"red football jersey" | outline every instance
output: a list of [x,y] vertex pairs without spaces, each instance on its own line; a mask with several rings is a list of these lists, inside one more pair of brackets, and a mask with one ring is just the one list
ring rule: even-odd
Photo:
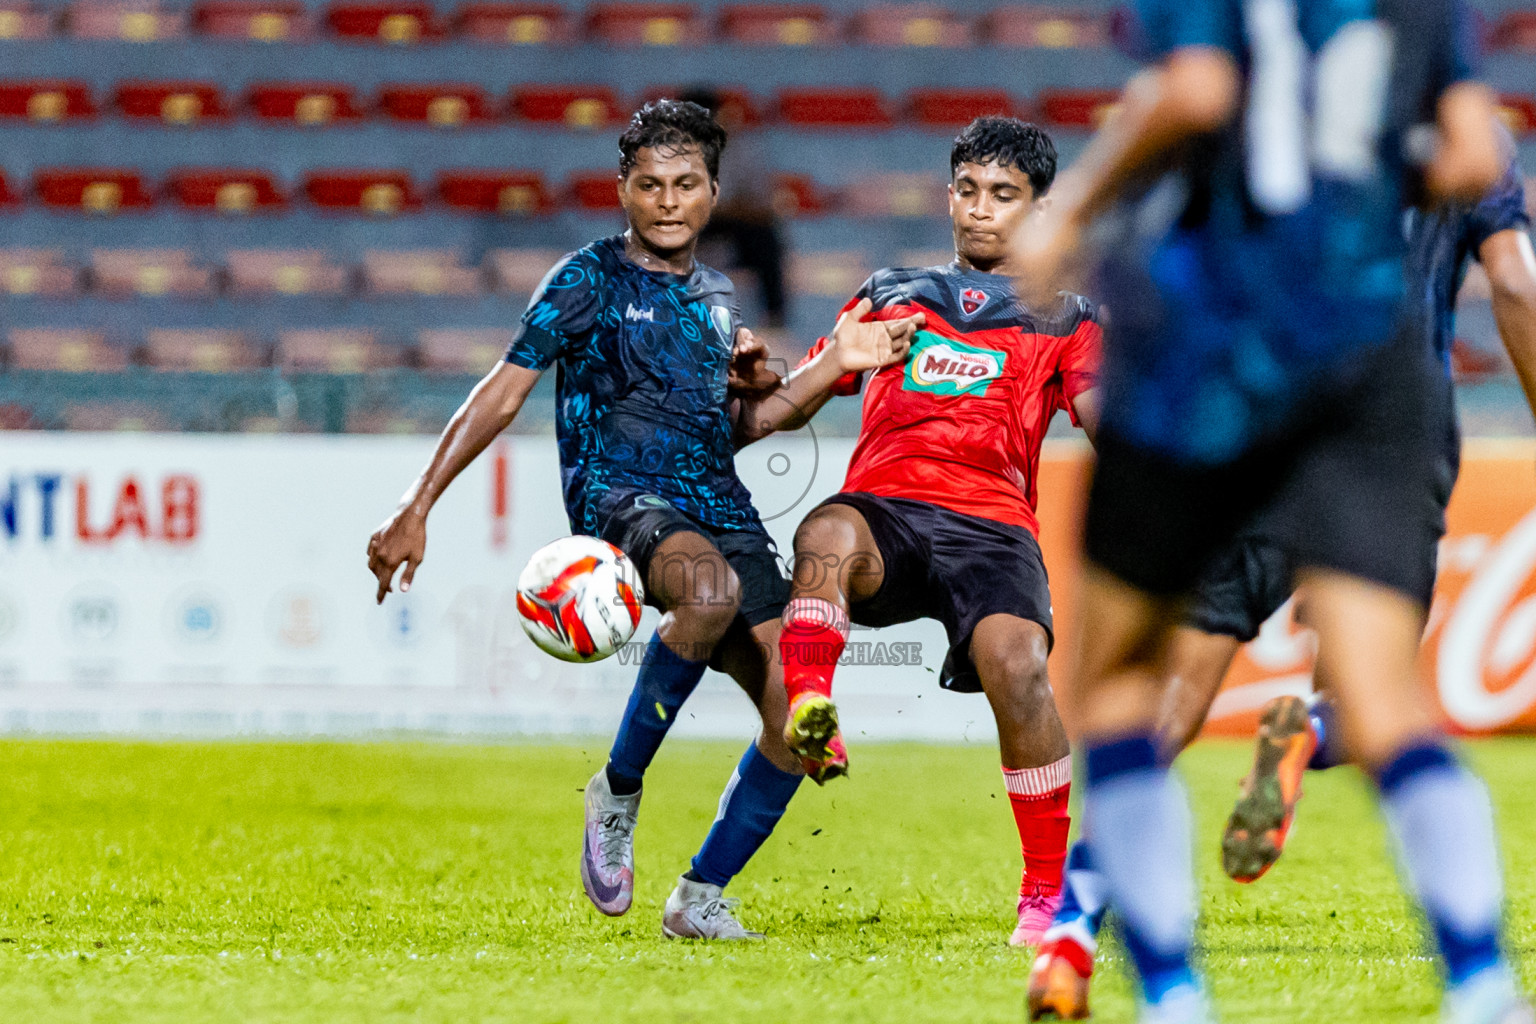
[[[1095,307],[1082,296],[1063,294],[1058,308],[1046,313],[1023,306],[1006,278],[950,266],[886,270],[873,274],[845,310],[867,296],[874,304],[874,319],[895,319],[922,311],[927,325],[917,334],[907,361],[875,372],[865,389],[861,431],[842,490],[926,501],[960,513],[1018,525],[1039,534],[1035,511],[1040,450],[1051,418],[1060,409],[1074,415],[1069,401],[1094,386],[1101,353],[1102,332]],[[855,393],[859,382],[846,377],[841,393]],[[806,358],[821,350],[823,338]]]

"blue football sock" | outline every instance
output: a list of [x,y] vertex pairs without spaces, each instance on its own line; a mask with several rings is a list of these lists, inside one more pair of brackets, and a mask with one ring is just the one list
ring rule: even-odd
[[1308,770],[1323,770],[1347,763],[1336,725],[1336,710],[1332,702],[1325,695],[1314,693],[1308,702],[1308,713],[1311,724],[1318,738],[1317,746],[1308,764]]
[[654,634],[647,647],[637,679],[610,753],[608,773],[611,788],[620,795],[638,791],[644,774],[676,717],[677,713],[702,677],[708,662],[686,660],[673,651]]
[[724,887],[741,871],[771,833],[783,815],[803,776],[780,770],[760,751],[754,741],[744,754],[721,797],[717,817],[698,854],[693,858],[691,875],[698,880]]
[[1190,962],[1195,916],[1195,902],[1189,812],[1182,788],[1159,759],[1152,736],[1139,736],[1089,747],[1086,752],[1086,788],[1084,802],[1084,828],[1093,861],[1101,870],[1120,923],[1123,940],[1139,974],[1145,1001],[1155,1004],[1172,990],[1195,984]]
[[1390,825],[1397,840],[1402,868],[1427,918],[1444,963],[1448,983],[1454,987],[1483,970],[1503,963],[1500,939],[1502,884],[1490,801],[1482,784],[1439,742],[1428,742],[1405,749],[1381,773],[1377,781]]
[[1096,939],[1101,929],[1106,911],[1106,882],[1094,863],[1090,846],[1080,838],[1070,846],[1065,865],[1062,900],[1052,924],[1063,924],[1074,921],[1081,922],[1089,937]]

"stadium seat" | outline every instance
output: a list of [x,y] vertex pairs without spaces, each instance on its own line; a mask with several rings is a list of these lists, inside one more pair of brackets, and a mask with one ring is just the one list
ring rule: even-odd
[[379,345],[376,331],[365,329],[342,328],[338,329],[297,329],[280,331],[274,360],[281,369],[291,372],[359,373],[398,364],[400,354]]
[[697,45],[706,41],[706,26],[695,5],[680,3],[597,3],[588,10],[585,23],[589,40],[600,44],[616,46],[656,46]]
[[365,291],[376,296],[395,296],[408,295],[469,297],[481,292],[481,275],[479,269],[460,266],[460,254],[450,249],[416,249],[412,250],[370,250],[364,253],[362,265],[362,280]]
[[37,81],[0,81],[0,119],[23,118],[36,122],[45,123],[93,119],[97,114],[97,109],[86,83],[78,81],[41,80]]
[[228,251],[224,260],[227,272],[230,293],[235,296],[248,297],[280,295],[297,296],[341,296],[350,290],[350,273],[348,269],[332,262],[328,254],[319,250],[243,249]]
[[439,198],[447,207],[466,212],[517,215],[541,214],[551,211],[555,205],[541,175],[536,172],[497,171],[467,169],[442,172],[437,178],[436,191]]
[[33,185],[37,196],[44,206],[59,210],[70,210],[109,216],[122,211],[148,209],[154,205],[154,197],[146,188],[140,175],[133,170],[105,168],[62,168],[41,170],[35,175]]
[[191,253],[184,249],[94,249],[91,254],[90,269],[93,292],[109,298],[174,296],[179,297],[199,297],[213,294],[213,278],[210,269],[193,266]]
[[843,212],[854,216],[877,217],[940,217],[948,210],[944,179],[925,173],[881,173],[859,179],[843,190]]
[[575,41],[577,34],[575,22],[565,7],[550,3],[493,3],[469,3],[459,8],[456,21],[460,37],[478,42],[521,45],[568,44]]
[[351,85],[340,83],[266,83],[252,86],[246,102],[257,118],[272,121],[286,121],[309,127],[325,126],[335,121],[356,121],[364,117],[365,111]]
[[587,212],[603,212],[616,211],[622,208],[617,192],[615,171],[595,171],[574,174],[569,178],[568,187],[573,205],[576,209]]
[[844,301],[853,296],[867,277],[870,271],[866,254],[862,250],[793,252],[788,259],[787,274],[790,289],[793,294],[835,299]]
[[1063,8],[1028,6],[1008,6],[992,10],[981,21],[981,35],[986,42],[996,46],[1054,48],[1083,48],[1108,46],[1110,42],[1109,25],[1105,17],[1096,12]]
[[189,209],[230,214],[277,211],[286,207],[286,199],[268,172],[261,170],[206,168],[189,168],[173,172],[166,181],[166,192],[180,205]]
[[1018,107],[1006,93],[1000,90],[944,89],[917,89],[907,95],[906,108],[911,121],[921,126],[949,129],[961,127],[981,116],[995,114],[1015,117],[1019,112]]
[[432,5],[424,0],[384,0],[380,3],[352,0],[337,0],[326,9],[325,21],[331,32],[340,39],[355,42],[374,42],[392,45],[410,45],[426,40],[441,39],[445,33]]
[[780,91],[777,98],[778,117],[787,124],[801,127],[864,128],[889,128],[892,124],[892,118],[880,93],[872,89],[850,88],[793,88]]
[[[763,113],[751,93],[740,87],[719,87],[711,86],[711,90],[719,100],[718,114],[723,124],[730,125],[760,126],[763,122]],[[642,103],[665,98],[676,98],[696,88],[688,85],[672,85],[668,86],[654,86],[646,90],[642,97]]]
[[126,349],[108,344],[103,332],[90,330],[46,328],[16,328],[9,331],[10,366],[15,369],[56,370],[75,372],[112,372],[126,369],[129,361]]
[[252,368],[260,365],[259,350],[243,331],[217,329],[150,329],[146,334],[145,353],[148,364],[158,370],[218,373]]
[[16,191],[12,189],[6,176],[0,171],[0,209],[9,210],[22,206],[23,198]]
[[487,252],[485,259],[490,272],[492,287],[498,291],[519,296],[530,296],[564,254],[559,248],[530,248],[525,249],[495,249]]
[[143,43],[179,38],[185,35],[187,18],[184,11],[162,10],[154,1],[118,3],[81,0],[69,8],[65,18],[70,35],[82,39],[116,40]]
[[1536,53],[1536,11],[1528,10],[1507,12],[1490,29],[1487,35],[1487,44],[1490,49],[1509,52]]
[[77,293],[79,274],[77,268],[64,264],[62,251],[54,249],[10,248],[0,250],[0,287],[9,295],[20,296],[68,297]]
[[1048,124],[1062,128],[1095,129],[1119,100],[1119,91],[1112,90],[1062,89],[1042,91],[1037,101],[1042,117]]
[[421,201],[407,172],[400,170],[359,170],[330,170],[311,172],[304,179],[303,192],[311,203],[321,209],[333,211],[348,211],[385,217],[421,208]]
[[803,46],[836,43],[836,25],[827,11],[818,5],[804,4],[745,4],[725,7],[722,13],[720,30],[722,37],[732,42],[750,45],[772,45]]
[[[88,401],[72,403],[65,407],[63,415],[66,430],[89,432],[132,431],[139,432],[164,431],[169,427],[164,411],[143,402],[129,401]],[[98,373],[110,368],[104,366],[90,368]],[[115,358],[117,353],[112,351],[107,358]],[[126,361],[126,351],[120,354]]]
[[830,211],[834,204],[833,198],[817,186],[811,178],[801,174],[781,173],[774,176],[772,204],[776,212],[781,216],[790,218],[822,215]]
[[138,120],[156,120],[171,126],[191,126],[206,120],[227,120],[231,113],[217,85],[204,82],[126,82],[118,84],[112,104],[127,118]]
[[9,0],[0,3],[0,40],[37,40],[46,38],[51,34],[54,19],[52,13],[20,0]]
[[1504,122],[1518,138],[1536,133],[1536,98],[1526,95],[1504,94],[1499,97],[1499,113]]
[[214,38],[263,42],[305,41],[312,37],[314,30],[301,0],[202,0],[193,7],[192,25],[195,32]]
[[516,118],[540,125],[558,125],[571,128],[598,129],[625,122],[628,116],[611,87],[595,86],[524,86],[512,90],[509,107]]
[[470,124],[485,124],[496,120],[496,112],[487,93],[479,86],[461,83],[405,85],[388,86],[380,90],[377,106],[387,117],[397,122],[427,125],[442,128],[452,128]]
[[938,4],[891,4],[873,6],[862,10],[853,17],[849,32],[850,40],[859,44],[883,47],[964,47],[973,44],[974,36],[971,24],[949,8]]
[[483,374],[505,355],[514,337],[514,331],[503,328],[438,328],[422,330],[418,336],[418,353],[421,368],[430,372],[441,372]]

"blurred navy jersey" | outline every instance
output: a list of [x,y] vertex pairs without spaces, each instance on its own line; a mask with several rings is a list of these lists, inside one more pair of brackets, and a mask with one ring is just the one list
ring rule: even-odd
[[1480,248],[1490,237],[1508,229],[1526,230],[1529,226],[1523,177],[1517,160],[1512,162],[1494,189],[1475,205],[1461,204],[1430,211],[1412,210],[1408,212],[1408,271],[1410,308],[1423,320],[1429,335],[1428,343],[1449,376],[1454,335],[1456,297],[1467,272],[1469,260],[1478,258]]
[[1414,201],[1417,175],[1407,156],[1434,119],[1439,94],[1470,74],[1471,38],[1464,12],[1449,0],[1139,0],[1143,40],[1156,60],[1187,47],[1216,48],[1230,55],[1245,78],[1240,114],[1225,130],[1194,140],[1179,154],[1173,172],[1133,213],[1136,241],[1115,246],[1103,269],[1102,295],[1114,314],[1106,345],[1104,425],[1129,443],[1188,463],[1219,464],[1293,428],[1301,409],[1342,378],[1362,354],[1388,341],[1398,326],[1404,289],[1402,213]]
[[597,536],[614,509],[640,495],[658,495],[697,522],[717,529],[762,531],[762,524],[734,467],[733,429],[728,409],[727,378],[738,319],[730,279],[700,264],[689,277],[642,269],[625,257],[623,235],[600,240],[565,257],[547,276],[532,299],[505,360],[536,371],[558,363],[556,424],[565,505],[573,532]]

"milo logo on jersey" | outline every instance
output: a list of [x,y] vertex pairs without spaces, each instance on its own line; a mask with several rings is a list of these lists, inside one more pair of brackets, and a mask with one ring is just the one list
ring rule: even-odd
[[905,370],[904,389],[929,392],[940,395],[984,395],[990,381],[1001,375],[1006,359],[1006,352],[977,347],[925,331],[919,331],[915,337]]

